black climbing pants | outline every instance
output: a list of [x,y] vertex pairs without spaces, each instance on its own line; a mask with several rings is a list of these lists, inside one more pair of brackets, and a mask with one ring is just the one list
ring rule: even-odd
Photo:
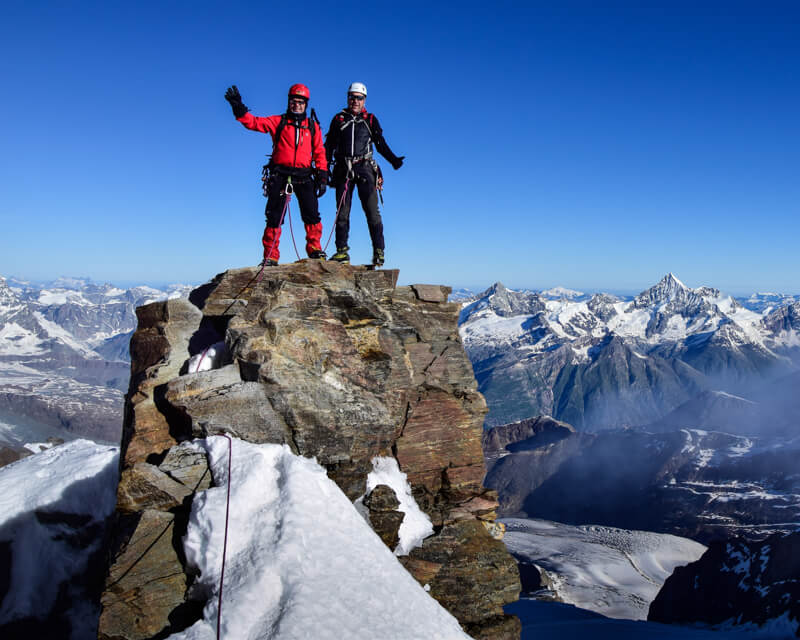
[[342,249],[348,246],[352,197],[354,190],[357,189],[359,198],[366,217],[373,248],[384,250],[383,222],[378,207],[378,196],[376,188],[376,172],[370,162],[362,162],[353,166],[354,176],[347,183],[347,194],[345,190],[346,177],[345,172],[340,170],[340,165],[344,170],[344,162],[337,162],[334,171],[334,181],[336,185],[336,198],[337,206],[342,202],[336,221],[336,249]]

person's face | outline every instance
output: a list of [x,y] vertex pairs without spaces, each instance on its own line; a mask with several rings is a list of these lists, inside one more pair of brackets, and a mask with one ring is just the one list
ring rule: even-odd
[[360,113],[364,108],[365,102],[365,97],[363,94],[355,93],[349,93],[348,96],[348,109],[352,114],[356,115]]
[[291,97],[289,100],[289,109],[291,113],[299,115],[303,113],[306,109],[307,101],[301,98],[295,97]]

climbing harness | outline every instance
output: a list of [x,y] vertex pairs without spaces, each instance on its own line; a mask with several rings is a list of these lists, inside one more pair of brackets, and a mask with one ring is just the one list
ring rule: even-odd
[[228,440],[229,447],[227,488],[226,509],[222,558],[218,604],[218,610],[216,632],[217,640],[220,640],[220,634],[222,610],[223,590],[225,566],[226,557],[229,522],[230,492],[231,480],[232,456],[232,438],[227,434],[220,434]]
[[[268,154],[269,162],[262,167],[262,192],[264,197],[268,197],[268,184],[271,176],[279,173],[275,168],[276,166],[272,160],[275,145],[280,139],[282,132],[289,122],[288,114],[283,113],[276,129],[273,138],[273,154]],[[308,129],[311,139],[312,146],[316,131],[316,127],[319,126],[319,120],[313,107],[310,112],[310,116],[306,118],[308,125],[299,124],[295,125],[296,129],[295,134],[295,154],[300,141],[301,129]]]

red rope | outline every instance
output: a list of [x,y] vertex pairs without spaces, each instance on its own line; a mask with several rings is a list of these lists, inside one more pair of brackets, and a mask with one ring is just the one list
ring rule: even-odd
[[[260,282],[262,276],[267,263],[267,261],[272,254],[272,251],[278,239],[276,235],[265,255],[263,265],[262,263],[261,269],[257,275],[256,279],[256,283]],[[289,208],[289,202],[291,198],[291,193],[285,193],[285,203],[282,212],[278,227],[276,228],[281,229],[286,214]]]
[[292,221],[290,211],[288,216],[290,228],[290,232],[293,244],[297,258],[300,260],[300,255],[296,245],[295,238],[293,231]]
[[208,347],[202,352],[202,353],[201,357],[198,362],[195,372],[199,372],[200,371],[200,367],[206,355],[209,350],[213,345],[212,345]]
[[227,493],[226,510],[222,559],[218,605],[217,630],[216,638],[220,640],[220,631],[222,608],[223,590],[226,555],[229,523],[230,491],[231,481],[232,451],[232,440],[228,434],[221,434],[228,440],[229,444],[228,474],[227,483]]
[[339,204],[337,208],[336,213],[328,239],[323,250],[326,251],[330,242],[336,227],[336,223],[338,219],[340,211],[347,193],[348,188],[349,184],[349,178],[347,178],[345,183],[344,188]]

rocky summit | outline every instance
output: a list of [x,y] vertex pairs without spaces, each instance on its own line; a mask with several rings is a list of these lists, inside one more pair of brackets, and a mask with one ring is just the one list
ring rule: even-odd
[[[363,496],[374,456],[393,456],[407,477],[416,501],[434,524],[434,534],[400,561],[475,638],[519,638],[519,620],[503,613],[502,606],[517,599],[520,588],[517,566],[499,539],[503,528],[494,521],[498,496],[482,486],[484,467],[481,445],[482,425],[487,409],[457,331],[458,304],[448,302],[449,287],[426,285],[396,286],[399,272],[308,260],[260,271],[256,268],[228,270],[188,297],[152,303],[138,309],[138,328],[131,341],[131,379],[125,410],[115,531],[98,637],[130,640],[165,636],[195,622],[204,603],[187,596],[194,576],[188,575],[180,545],[194,494],[209,485],[206,457],[181,443],[225,432],[250,442],[287,444],[296,455],[315,457],[351,501]],[[396,543],[397,518],[391,488],[381,484],[364,500],[384,542]],[[213,368],[202,366],[213,344]]]

